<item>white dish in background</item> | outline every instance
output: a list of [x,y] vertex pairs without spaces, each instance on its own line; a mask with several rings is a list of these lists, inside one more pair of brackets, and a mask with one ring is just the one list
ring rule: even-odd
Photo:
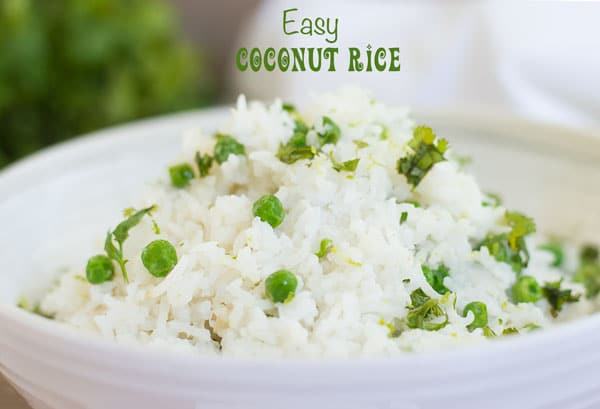
[[[0,253],[2,262],[0,280],[0,369],[17,387],[35,409],[176,408],[272,408],[424,409],[447,407],[499,409],[506,408],[594,408],[600,405],[600,320],[599,314],[534,334],[500,340],[489,345],[447,352],[410,355],[385,360],[325,361],[244,361],[239,359],[189,356],[116,344],[84,336],[71,329],[20,310],[15,305],[21,295],[34,296],[49,284],[61,265],[83,264],[98,235],[143,187],[139,184],[165,171],[167,163],[179,152],[180,132],[196,125],[212,131],[228,112],[224,108],[151,120],[106,131],[44,151],[0,173]],[[482,186],[501,194],[509,207],[521,209],[535,217],[542,231],[583,239],[599,239],[600,220],[600,139],[577,131],[510,118],[497,118],[455,113],[417,114],[418,121],[432,126],[439,135],[448,138],[457,151],[474,157],[473,169]]]

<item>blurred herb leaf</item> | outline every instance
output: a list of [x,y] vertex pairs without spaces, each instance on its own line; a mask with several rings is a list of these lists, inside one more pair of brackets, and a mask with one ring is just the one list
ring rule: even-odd
[[0,166],[47,145],[99,128],[141,117],[203,105],[213,100],[212,83],[201,55],[182,40],[173,11],[165,0],[72,0],[50,1],[22,0],[1,0],[0,6],[0,122]]

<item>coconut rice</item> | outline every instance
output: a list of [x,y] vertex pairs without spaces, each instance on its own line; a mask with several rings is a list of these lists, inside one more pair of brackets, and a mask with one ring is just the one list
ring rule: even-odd
[[[140,209],[156,205],[152,213],[131,230],[123,248],[129,281],[125,281],[116,263],[114,278],[96,286],[86,280],[83,265],[61,276],[58,284],[42,299],[40,310],[58,321],[105,338],[197,353],[242,356],[310,357],[386,356],[412,351],[426,351],[487,342],[514,332],[525,333],[592,312],[594,304],[583,296],[586,290],[566,272],[576,269],[574,257],[567,257],[561,266],[553,265],[553,254],[539,247],[546,241],[535,232],[524,236],[530,259],[519,273],[509,263],[498,260],[483,243],[490,235],[507,233],[506,209],[486,195],[452,152],[451,147],[414,187],[398,169],[398,160],[413,153],[409,145],[416,125],[406,109],[376,103],[362,90],[346,89],[337,93],[318,96],[310,107],[299,114],[277,100],[270,105],[239,98],[229,120],[218,133],[231,136],[244,146],[244,154],[229,155],[223,163],[213,163],[206,177],[194,177],[184,189],[173,186],[165,169],[165,178],[151,183],[134,207]],[[555,312],[547,296],[533,302],[516,302],[511,291],[517,280],[526,274],[541,284],[562,280],[561,290],[570,290],[577,302],[566,302]],[[165,278],[149,274],[140,257],[146,244],[160,238],[175,245],[178,262]],[[293,136],[298,117],[309,127],[305,135],[308,146],[318,146],[312,157],[285,164],[276,154]],[[298,283],[291,300],[275,303],[265,295],[265,279],[282,268],[296,275]],[[173,163],[194,162],[195,153],[213,155],[216,139],[204,130],[186,133],[181,154]],[[253,203],[266,193],[278,197],[286,211],[283,222],[275,227],[253,215]],[[436,329],[411,324],[409,314],[416,309],[413,297],[419,289],[437,308]],[[323,117],[331,118],[341,131],[338,142],[319,145],[319,136],[326,131]],[[486,325],[468,328],[475,316],[464,308],[474,301],[487,307]],[[426,268],[433,270],[447,268],[437,291],[424,274]],[[355,169],[336,166],[358,158]],[[103,232],[99,232],[98,253],[103,252]],[[324,252],[318,255],[323,239],[330,240]]]

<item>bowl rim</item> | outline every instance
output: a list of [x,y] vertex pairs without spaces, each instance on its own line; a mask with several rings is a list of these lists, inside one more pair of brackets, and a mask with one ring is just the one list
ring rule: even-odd
[[[600,334],[600,314],[593,314],[524,336],[512,337],[478,345],[470,345],[448,350],[402,354],[375,358],[321,358],[317,359],[275,358],[242,358],[229,356],[173,353],[138,344],[124,344],[102,338],[84,334],[71,327],[42,318],[10,304],[0,302],[0,322],[7,332],[30,344],[46,348],[55,352],[88,360],[95,356],[94,361],[129,367],[148,367],[149,363],[168,369],[174,365],[192,370],[198,366],[231,370],[264,368],[293,369],[300,371],[336,371],[357,368],[368,372],[401,366],[417,366],[438,365],[443,361],[449,365],[461,366],[466,362],[488,361],[493,357],[504,356],[508,353],[525,357],[551,347],[561,347],[573,340],[596,333]],[[530,136],[532,144],[548,143],[554,148],[572,153],[586,154],[589,159],[600,158],[600,137],[589,131],[536,121],[509,114],[480,113],[442,110],[438,111],[416,112],[413,116],[466,129],[488,131],[492,128],[503,134],[522,134]],[[183,121],[194,121],[200,125],[202,121],[225,115],[232,106],[228,105],[145,119],[101,130],[49,147],[12,164],[0,171],[0,197],[14,189],[13,180],[51,165],[66,154],[75,155],[91,146],[104,146],[113,144],[123,133],[142,132],[149,128],[170,128]],[[586,149],[572,150],[572,142],[576,137]]]

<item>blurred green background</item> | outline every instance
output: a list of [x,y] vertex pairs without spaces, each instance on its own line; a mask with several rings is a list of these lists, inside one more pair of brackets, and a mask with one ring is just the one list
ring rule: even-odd
[[[257,3],[171,0],[0,0],[0,167],[43,147],[92,130],[146,116],[205,106],[216,101],[222,88],[221,64],[227,52],[227,41],[233,41],[235,23]],[[197,27],[207,27],[208,32]]]

